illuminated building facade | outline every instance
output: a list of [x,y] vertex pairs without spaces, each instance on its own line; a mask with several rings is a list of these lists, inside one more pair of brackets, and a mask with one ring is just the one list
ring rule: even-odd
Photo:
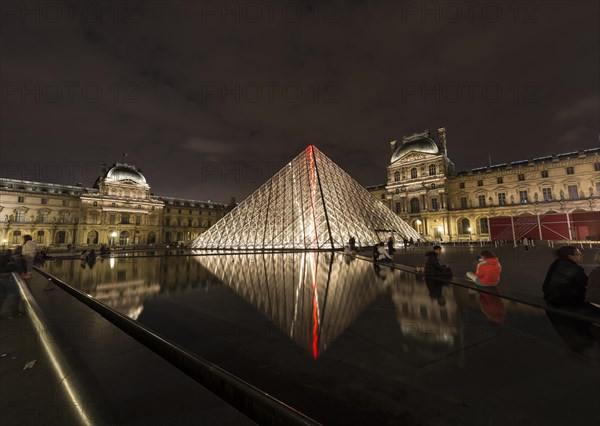
[[205,231],[226,213],[227,207],[219,203],[156,196],[150,193],[150,187],[140,170],[126,163],[116,163],[111,168],[103,167],[101,174],[91,188],[79,186],[65,185],[0,178],[0,240],[5,248],[23,244],[23,235],[30,234],[39,246],[52,246],[65,247],[69,244],[76,246],[94,246],[102,244],[114,246],[132,246],[177,243],[187,243]]
[[427,239],[447,241],[518,240],[526,237],[538,240],[599,240],[600,234],[600,148],[596,148],[467,170],[459,172],[447,155],[445,128],[439,128],[437,142],[428,130],[403,138],[402,143],[391,142],[391,159],[387,171],[387,182],[384,201],[382,186],[368,188],[375,197],[387,203],[389,207]]

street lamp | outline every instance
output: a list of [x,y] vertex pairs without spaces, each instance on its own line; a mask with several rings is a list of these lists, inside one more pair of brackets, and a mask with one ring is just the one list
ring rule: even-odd
[[112,238],[111,245],[115,245],[115,238],[117,237],[117,233],[114,231],[110,234]]

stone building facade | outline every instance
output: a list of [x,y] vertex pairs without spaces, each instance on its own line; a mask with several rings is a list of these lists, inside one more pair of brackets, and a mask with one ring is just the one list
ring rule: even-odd
[[[448,241],[519,240],[524,237],[547,240],[600,240],[600,148],[595,148],[466,170],[458,171],[447,155],[446,129],[439,128],[436,141],[428,130],[405,137],[401,142],[391,141],[391,159],[388,167],[384,201],[396,213],[429,240]],[[382,199],[383,190],[380,185],[369,188],[376,198]]]
[[12,247],[22,244],[24,235],[30,234],[39,246],[52,246],[65,247],[69,244],[77,246],[92,246],[102,244],[114,246],[139,246],[175,243],[187,243],[205,231],[229,210],[228,206],[217,203],[157,196],[150,193],[150,187],[142,173],[135,166],[124,163],[115,163],[111,168],[103,167],[101,174],[91,188],[76,186],[0,178],[0,241],[3,247]]

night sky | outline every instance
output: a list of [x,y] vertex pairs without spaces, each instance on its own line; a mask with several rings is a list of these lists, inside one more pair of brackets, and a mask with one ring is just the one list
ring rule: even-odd
[[2,177],[92,186],[101,164],[127,160],[142,169],[154,194],[226,202],[233,196],[242,200],[310,143],[315,145],[363,185],[384,184],[390,157],[389,142],[415,132],[446,126],[449,156],[460,169],[511,161],[599,146],[599,1],[452,2],[380,1],[316,2],[244,2],[182,1],[68,2],[2,1],[0,20],[1,49],[0,154]]

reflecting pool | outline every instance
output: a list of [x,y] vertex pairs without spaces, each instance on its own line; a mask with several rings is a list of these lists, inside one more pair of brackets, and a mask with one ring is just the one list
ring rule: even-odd
[[[106,258],[91,265],[70,260],[54,260],[45,266],[49,272],[163,335],[325,424],[447,424],[451,425],[514,424],[589,424],[589,420],[600,416],[600,371],[599,326],[548,314],[544,310],[455,286],[336,253],[298,252],[294,253]],[[577,405],[577,414],[564,408],[569,404]]]

